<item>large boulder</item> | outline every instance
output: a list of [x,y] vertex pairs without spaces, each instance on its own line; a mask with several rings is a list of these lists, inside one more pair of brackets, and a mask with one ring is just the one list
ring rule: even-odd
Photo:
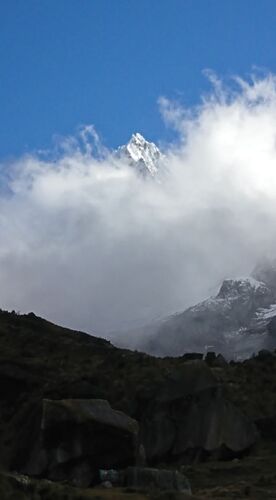
[[173,470],[165,470],[152,468],[136,467],[128,467],[125,472],[125,485],[136,490],[156,490],[178,492],[184,493],[189,496],[191,495],[191,488],[188,479],[180,472]]
[[107,401],[94,399],[86,400],[69,399],[65,400],[51,400],[43,399],[40,411],[36,409],[27,431],[23,429],[15,464],[18,470],[26,474],[48,478],[54,480],[67,480],[79,486],[87,486],[97,482],[99,469],[123,468],[139,463],[138,423],[124,413],[112,409]]
[[249,449],[256,442],[257,434],[255,425],[248,419],[229,401],[225,398],[222,387],[218,384],[211,369],[202,361],[192,361],[186,363],[179,369],[169,375],[160,385],[155,394],[149,402],[141,420],[141,435],[146,451],[146,455],[150,463],[161,461],[189,461],[201,456],[214,455],[218,458],[233,458],[239,456]]

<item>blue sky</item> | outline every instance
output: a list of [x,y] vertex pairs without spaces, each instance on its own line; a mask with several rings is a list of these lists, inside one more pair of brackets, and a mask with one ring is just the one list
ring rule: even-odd
[[[263,256],[275,257],[276,174],[276,0],[0,0],[0,283],[0,307],[8,310],[32,311],[55,322],[75,328],[99,333],[139,324],[179,311],[215,293],[224,277],[247,276]],[[82,156],[76,148],[77,140],[63,141],[68,147],[64,154],[55,154],[56,136],[74,136],[80,126],[93,124],[107,147],[112,148],[127,142],[132,132],[139,131],[151,140],[162,144],[169,161],[160,165],[160,182],[149,182],[116,158],[116,166],[108,155],[90,156],[88,147]],[[166,149],[166,143],[175,137],[163,121],[158,105],[160,95],[179,102],[171,112],[179,131],[180,142]],[[209,68],[228,83],[233,75],[243,78],[232,93],[221,85],[221,100],[213,98],[211,85],[203,72]],[[197,114],[189,114],[190,121],[183,121],[182,106],[190,107],[199,103],[202,95],[210,92]],[[252,71],[257,71],[259,77],[246,85]],[[39,156],[33,153],[45,149],[54,154]]]
[[272,0],[49,0],[1,0],[0,8],[0,159],[15,157],[25,152],[51,147],[53,136],[73,134],[79,125],[93,123],[108,147],[114,147],[127,141],[133,131],[139,131],[152,140],[170,139],[170,134],[160,116],[157,102],[160,95],[179,100],[187,107],[199,101],[201,93],[207,90],[209,85],[203,74],[204,68],[210,68],[225,78],[233,74],[247,76],[255,65],[276,73],[276,2]]

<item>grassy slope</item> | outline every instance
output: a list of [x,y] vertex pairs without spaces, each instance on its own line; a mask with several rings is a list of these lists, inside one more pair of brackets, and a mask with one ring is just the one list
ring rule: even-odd
[[[42,397],[56,398],[77,397],[94,397],[108,399],[113,407],[120,409],[137,418],[143,409],[143,400],[150,399],[152,388],[172,369],[184,363],[183,357],[175,359],[169,358],[164,359],[152,358],[144,354],[115,348],[105,341],[59,327],[33,315],[21,316],[0,311],[0,463],[4,468],[8,466],[13,446],[14,436],[22,420],[27,420],[30,405]],[[276,498],[276,477],[273,472],[276,468],[274,456],[276,451],[271,444],[262,443],[256,448],[255,455],[240,462],[238,467],[231,468],[231,464],[203,464],[190,467],[186,474],[191,478],[193,491],[198,491],[205,498],[222,498],[229,497],[239,498],[248,497],[248,487],[255,488],[253,498]],[[276,414],[276,357],[250,360],[243,363],[232,363],[223,368],[214,368],[217,378],[225,384],[228,395],[249,417],[256,418]],[[88,498],[91,493],[79,492],[71,488],[73,497],[55,492],[54,498]],[[40,499],[38,494],[27,498]],[[141,497],[132,495],[133,500]],[[50,488],[57,488],[62,486],[54,485]],[[108,497],[108,492],[100,492]],[[5,482],[11,479],[1,478]],[[226,493],[218,488],[226,489]],[[238,492],[233,491],[236,486]]]

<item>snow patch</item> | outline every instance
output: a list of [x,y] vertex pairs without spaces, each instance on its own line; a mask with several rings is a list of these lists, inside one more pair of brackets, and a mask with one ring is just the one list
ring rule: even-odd
[[257,318],[262,320],[266,320],[270,319],[275,316],[276,316],[276,304],[272,304],[267,308],[262,308],[258,311],[256,313]]

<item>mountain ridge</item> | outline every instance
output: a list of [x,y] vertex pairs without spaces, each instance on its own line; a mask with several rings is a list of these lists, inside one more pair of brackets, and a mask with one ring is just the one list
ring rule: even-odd
[[260,281],[253,277],[254,272],[249,276],[223,280],[217,294],[170,316],[144,326],[139,332],[134,333],[141,337],[136,339],[136,348],[144,351],[152,355],[163,356],[176,356],[195,351],[205,353],[211,350],[221,353],[229,359],[244,359],[263,349],[274,349],[276,345],[276,336],[274,330],[274,318],[276,318],[276,273],[273,281],[266,262],[266,273],[257,272],[259,277],[263,277],[266,281]]

